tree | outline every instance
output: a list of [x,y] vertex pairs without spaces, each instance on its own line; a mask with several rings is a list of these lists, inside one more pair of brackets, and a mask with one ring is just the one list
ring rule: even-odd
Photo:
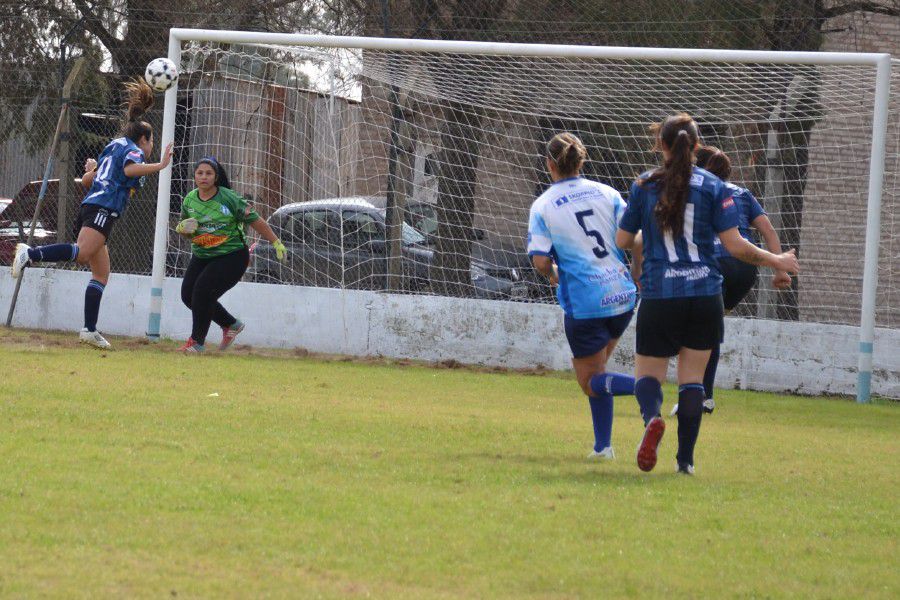
[[[4,26],[0,31],[0,101],[0,142],[15,136],[28,140],[32,151],[42,152],[52,133],[58,111],[58,86],[59,40],[74,27],[75,36],[70,38],[70,56],[81,56],[87,60],[86,76],[74,101],[73,135],[83,153],[95,156],[117,129],[114,119],[92,119],[97,131],[79,129],[79,108],[106,115],[118,115],[123,81],[142,75],[146,64],[154,58],[167,55],[169,28],[174,27],[240,28],[270,29],[281,31],[312,30],[335,25],[335,16],[321,3],[314,0],[183,0],[176,8],[170,0],[24,0],[16,4],[16,14],[4,14]],[[113,252],[114,269],[132,272],[149,272],[149,266],[153,216],[155,210],[155,185],[144,188],[131,202],[130,217],[119,226],[123,229],[110,243],[129,245],[128,251]],[[157,109],[146,116],[159,131],[162,113]],[[75,155],[73,165],[79,165],[84,156]],[[60,223],[61,231],[67,231],[68,224]]]

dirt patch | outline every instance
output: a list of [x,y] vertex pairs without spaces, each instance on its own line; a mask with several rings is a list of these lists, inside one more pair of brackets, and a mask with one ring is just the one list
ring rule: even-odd
[[[418,367],[457,370],[482,373],[499,374],[511,373],[535,376],[568,376],[566,372],[553,371],[540,364],[532,368],[518,369],[497,366],[477,365],[468,365],[454,359],[447,359],[440,361],[423,361],[404,358],[397,359],[380,356],[357,357],[344,355],[316,353],[300,347],[289,349],[259,348],[244,344],[234,345],[225,353],[219,353],[216,348],[217,344],[209,342],[207,354],[211,357],[246,356],[292,360],[309,360],[410,368]],[[0,344],[11,347],[28,348],[80,349],[86,352],[96,351],[81,344],[76,333],[70,332],[24,329],[0,328]],[[182,343],[171,339],[152,342],[144,338],[138,338],[106,335],[113,346],[112,352],[119,350],[177,353]],[[107,352],[96,354],[101,358],[106,358]]]

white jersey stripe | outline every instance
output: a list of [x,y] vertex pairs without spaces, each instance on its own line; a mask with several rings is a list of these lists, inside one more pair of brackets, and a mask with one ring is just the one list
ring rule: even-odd
[[694,240],[694,219],[695,207],[693,203],[688,203],[685,208],[685,212],[683,229],[683,233],[687,246],[689,257],[691,262],[700,263],[700,258],[698,248]]
[[669,262],[674,263],[679,260],[672,235],[670,232],[666,232],[663,236],[664,242],[668,256]]

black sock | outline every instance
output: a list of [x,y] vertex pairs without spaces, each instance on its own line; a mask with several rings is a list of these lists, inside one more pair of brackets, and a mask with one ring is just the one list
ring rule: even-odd
[[105,285],[93,279],[88,284],[85,294],[84,314],[85,326],[88,331],[95,331],[98,318],[100,304],[105,286]]
[[703,385],[705,393],[705,397],[711,399],[713,398],[715,378],[720,356],[720,345],[718,344],[712,349],[704,376]]
[[704,388],[700,383],[683,384],[679,388],[679,404],[677,416],[678,420],[678,447],[677,460],[680,465],[686,464],[694,465],[694,449],[699,433],[702,417],[702,406],[704,398]]

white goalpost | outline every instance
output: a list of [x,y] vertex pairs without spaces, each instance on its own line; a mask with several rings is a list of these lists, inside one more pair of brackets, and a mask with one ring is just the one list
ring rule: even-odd
[[[180,275],[189,251],[170,235],[176,199],[190,189],[193,161],[214,153],[228,169],[235,188],[253,201],[290,247],[288,264],[273,262],[264,243],[256,245],[247,279],[261,283],[507,302],[515,314],[525,314],[529,305],[554,303],[551,291],[528,267],[523,246],[528,207],[547,183],[542,164],[542,144],[559,130],[572,130],[585,140],[590,155],[586,174],[626,193],[632,179],[655,162],[647,127],[677,110],[689,112],[698,122],[705,143],[719,146],[733,158],[733,183],[750,189],[762,201],[786,247],[799,246],[802,272],[793,291],[774,291],[765,272],[736,316],[754,325],[743,344],[762,343],[752,332],[767,331],[772,344],[789,353],[797,332],[852,329],[858,340],[856,400],[867,403],[871,395],[876,327],[898,329],[900,313],[891,293],[879,295],[879,254],[891,83],[891,59],[889,54],[676,49],[437,41],[187,29],[170,30],[168,58],[180,67],[179,82],[166,92],[159,148],[174,142],[182,163],[160,171],[154,241],[148,338],[159,339],[163,310],[165,277]],[[739,347],[745,371],[764,370],[749,348]],[[786,375],[770,385],[801,391],[812,389]],[[835,348],[821,347],[817,358],[825,365]],[[743,374],[740,383],[752,382],[765,374]]]

